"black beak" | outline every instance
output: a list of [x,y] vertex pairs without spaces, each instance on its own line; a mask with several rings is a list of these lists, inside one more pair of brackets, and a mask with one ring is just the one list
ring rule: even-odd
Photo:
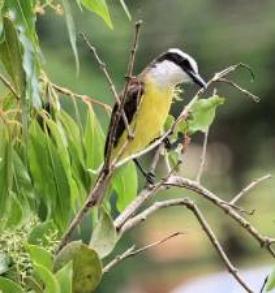
[[188,73],[190,77],[191,77],[194,82],[195,83],[199,85],[201,87],[205,89],[207,88],[207,84],[204,80],[199,74],[200,73],[194,73],[193,71],[189,71]]

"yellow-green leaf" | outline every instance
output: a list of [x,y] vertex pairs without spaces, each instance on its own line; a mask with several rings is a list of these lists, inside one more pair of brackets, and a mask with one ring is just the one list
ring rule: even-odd
[[83,244],[79,241],[74,241],[65,246],[56,257],[54,265],[54,270],[57,271],[59,270],[71,261],[73,262],[73,293],[89,293],[93,291],[97,287],[100,282],[102,274],[102,268],[100,260],[98,255],[95,250],[91,249],[87,245]]
[[17,284],[13,281],[9,279],[2,277],[0,277],[0,292],[9,293],[24,293],[23,289]]
[[91,238],[89,246],[94,249],[98,253],[101,258],[103,258],[110,254],[113,250],[117,242],[118,238],[118,236],[111,217],[103,207],[100,211],[100,214],[99,219],[96,225]]
[[61,293],[59,284],[55,275],[49,270],[45,267],[36,263],[33,264],[34,271],[41,281],[44,283],[45,287],[45,293]]
[[112,185],[117,195],[117,207],[119,211],[121,211],[136,197],[138,188],[138,181],[136,168],[134,163],[131,161],[123,166],[119,169],[117,171],[114,175],[112,181]]
[[52,271],[53,267],[53,258],[50,252],[49,252],[40,246],[36,245],[27,244],[26,246],[26,250],[27,250],[30,256],[32,262],[43,266],[49,270]]
[[222,98],[216,95],[213,96],[207,99],[201,99],[195,102],[192,107],[190,111],[190,115],[191,117],[188,121],[188,127],[190,132],[193,133],[198,131],[205,132],[206,132],[212,123],[215,117],[216,108],[224,103],[224,98]]
[[100,16],[111,29],[113,28],[113,26],[109,12],[109,10],[107,4],[105,0],[81,0],[82,5],[86,7],[86,8]]

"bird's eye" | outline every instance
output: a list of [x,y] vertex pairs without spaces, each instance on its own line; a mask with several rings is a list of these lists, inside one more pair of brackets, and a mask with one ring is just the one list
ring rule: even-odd
[[183,61],[182,59],[181,66],[186,70],[192,70],[191,64],[190,64],[189,60],[185,59]]

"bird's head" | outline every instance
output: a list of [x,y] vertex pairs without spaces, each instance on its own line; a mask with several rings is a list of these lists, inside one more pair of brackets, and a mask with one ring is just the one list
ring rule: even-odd
[[197,63],[193,57],[179,49],[172,48],[167,51],[163,53],[153,61],[149,69],[150,74],[154,78],[156,82],[163,86],[174,86],[183,83],[188,83],[192,82],[202,87],[206,87],[206,83],[200,75],[198,69]]

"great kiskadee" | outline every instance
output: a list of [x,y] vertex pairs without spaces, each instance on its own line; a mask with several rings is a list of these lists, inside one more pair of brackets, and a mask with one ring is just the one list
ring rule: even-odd
[[[114,137],[112,155],[112,159],[117,158],[118,154],[120,159],[125,158],[142,150],[161,134],[171,106],[177,85],[184,83],[192,82],[197,84],[201,87],[205,87],[206,83],[199,74],[197,62],[189,55],[178,49],[170,49],[159,56],[137,76],[137,78],[130,81],[124,107],[124,111],[128,121],[129,127],[132,131],[134,136],[131,140],[128,137],[128,133],[125,126],[124,119],[120,118]],[[118,106],[116,103],[113,110],[110,126],[113,122],[114,114]],[[108,135],[106,143],[105,152],[110,138]],[[122,153],[122,147],[124,148]]]

